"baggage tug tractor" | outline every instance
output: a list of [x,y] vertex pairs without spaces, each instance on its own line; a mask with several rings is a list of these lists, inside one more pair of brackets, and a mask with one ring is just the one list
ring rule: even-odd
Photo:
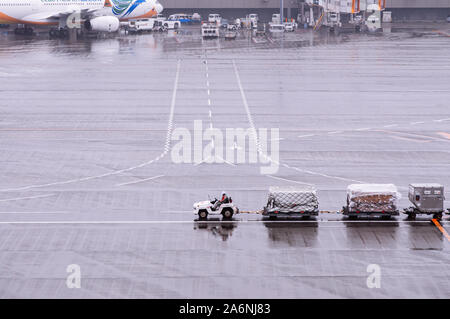
[[441,219],[443,215],[444,211],[444,202],[445,198],[444,193],[444,186],[437,184],[409,184],[409,192],[408,196],[410,201],[414,206],[404,210],[404,213],[408,215],[409,219],[415,219],[417,214],[422,214],[433,215],[433,218],[437,219]]
[[194,210],[194,214],[198,216],[200,220],[206,220],[209,215],[222,215],[223,219],[231,219],[235,214],[239,214],[239,209],[233,203],[230,196],[228,203],[223,203],[218,207],[215,210],[214,207],[218,200],[216,197],[214,200],[203,201],[194,203],[193,208]]

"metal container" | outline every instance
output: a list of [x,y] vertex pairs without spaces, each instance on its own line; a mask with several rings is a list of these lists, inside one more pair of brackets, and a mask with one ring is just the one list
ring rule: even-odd
[[444,193],[444,186],[437,184],[409,184],[409,193],[408,195],[409,199],[416,209],[417,213],[427,214],[431,214],[442,213],[444,210],[444,202],[445,198]]

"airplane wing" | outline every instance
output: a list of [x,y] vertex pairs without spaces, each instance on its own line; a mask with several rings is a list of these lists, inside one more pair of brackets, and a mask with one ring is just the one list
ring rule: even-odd
[[55,12],[56,11],[48,12],[42,12],[35,14],[29,15],[24,18],[23,19],[27,21],[40,21],[44,22],[49,21],[56,21],[61,19],[65,19],[70,16],[70,15],[79,12],[82,18],[83,17],[89,16],[98,10],[98,8],[91,8],[79,10],[79,9],[74,8],[72,9],[67,9],[63,11],[59,11]]

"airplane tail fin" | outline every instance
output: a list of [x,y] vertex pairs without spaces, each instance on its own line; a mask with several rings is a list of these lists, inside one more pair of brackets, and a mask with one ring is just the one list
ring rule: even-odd
[[112,5],[110,1],[111,0],[105,0],[104,8],[105,7],[112,7]]

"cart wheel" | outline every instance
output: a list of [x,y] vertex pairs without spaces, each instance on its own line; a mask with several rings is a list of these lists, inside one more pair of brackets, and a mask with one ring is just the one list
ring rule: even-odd
[[199,214],[199,219],[204,220],[206,220],[208,216],[208,212],[205,210],[201,210],[200,212],[199,210],[198,216]]
[[442,213],[438,213],[434,215],[433,218],[439,220],[443,219],[442,218]]
[[388,216],[381,216],[381,219],[384,220],[390,220],[391,219],[391,215],[386,215]]
[[228,208],[226,210],[225,208],[222,212],[223,219],[231,219],[233,215],[233,210]]
[[416,213],[409,213],[408,215],[408,219],[411,220],[415,220],[416,218]]
[[277,220],[277,216],[269,216],[269,220]]
[[350,220],[357,220],[357,216],[353,215],[349,215],[348,218]]

